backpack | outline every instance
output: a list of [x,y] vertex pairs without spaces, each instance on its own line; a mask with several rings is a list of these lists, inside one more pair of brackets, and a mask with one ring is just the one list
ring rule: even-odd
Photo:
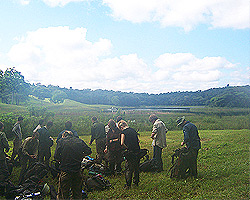
[[150,159],[146,160],[139,165],[139,167],[140,171],[145,172],[150,172],[157,171],[158,168],[156,159]]
[[39,184],[43,177],[47,175],[48,171],[47,166],[40,162],[36,162],[34,163],[30,166],[29,167],[27,171],[24,176],[22,183],[32,182],[33,183]]
[[89,177],[85,183],[87,190],[88,191],[99,190],[103,190],[108,189],[112,187],[111,183],[106,179],[105,179],[99,174],[96,175],[90,178]]
[[170,174],[170,178],[185,178],[186,176],[187,170],[189,166],[188,151],[189,150],[185,147],[184,147],[182,148],[181,148],[174,150],[174,154],[172,156],[172,162],[171,160],[172,165],[170,169],[169,168]]

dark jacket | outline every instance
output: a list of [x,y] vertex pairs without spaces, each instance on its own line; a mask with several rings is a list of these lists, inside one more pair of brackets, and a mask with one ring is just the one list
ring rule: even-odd
[[[108,150],[114,152],[121,151],[122,148],[120,138],[121,131],[117,128],[114,133],[112,130],[113,129],[109,129],[108,133],[107,134],[107,138],[106,143]],[[112,141],[110,140],[115,140],[113,139],[118,139],[118,141]]]
[[38,140],[39,138],[39,145],[38,149],[40,150],[50,148],[53,144],[53,140],[51,140],[49,132],[47,128],[46,127],[45,125],[44,127],[43,127],[39,129],[38,130],[39,136]]
[[184,138],[184,142],[189,150],[190,148],[195,149],[197,150],[201,148],[200,138],[199,135],[197,127],[193,124],[191,122],[187,121],[183,127]]
[[79,138],[72,136],[67,136],[67,137],[60,139],[57,144],[54,157],[60,162],[60,169],[65,172],[78,172],[81,168],[81,163],[84,157],[91,154],[91,148],[87,146],[85,142]]
[[91,144],[94,140],[101,139],[102,139],[106,137],[105,127],[104,124],[101,123],[96,121],[96,122],[93,123],[91,129],[91,142],[90,140]]
[[129,127],[129,128],[123,130],[122,133],[123,134],[125,135],[125,139],[124,142],[130,152],[139,152],[140,150],[138,135],[138,134],[133,128]]

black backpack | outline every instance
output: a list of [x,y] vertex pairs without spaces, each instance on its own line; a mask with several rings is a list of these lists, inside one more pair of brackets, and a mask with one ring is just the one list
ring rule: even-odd
[[87,191],[99,190],[103,190],[108,189],[112,187],[111,183],[106,179],[105,179],[99,174],[96,175],[90,178],[89,177],[85,183]]
[[174,149],[174,154],[172,156],[172,165],[170,169],[169,168],[170,174],[170,178],[186,178],[187,172],[188,167],[189,167],[188,150],[186,147],[182,147],[184,148],[179,148],[175,150]]
[[48,174],[48,170],[45,164],[44,164],[40,162],[36,162],[34,163],[30,166],[29,167],[27,171],[24,176],[22,183],[32,182],[33,183],[39,184],[42,179]]
[[139,165],[139,167],[140,171],[145,172],[153,172],[158,170],[158,167],[156,159],[150,159],[146,160]]

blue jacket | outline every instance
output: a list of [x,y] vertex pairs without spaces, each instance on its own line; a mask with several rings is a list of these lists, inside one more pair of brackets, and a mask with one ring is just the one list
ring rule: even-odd
[[193,148],[191,149],[195,149],[197,150],[201,148],[201,144],[199,135],[197,127],[193,124],[191,122],[187,121],[183,127],[184,138],[184,142],[187,146],[188,149]]

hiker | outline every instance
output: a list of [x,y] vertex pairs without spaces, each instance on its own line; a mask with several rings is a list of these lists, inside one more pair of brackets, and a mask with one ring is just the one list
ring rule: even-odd
[[104,159],[106,165],[107,167],[107,160],[105,159],[105,155],[104,151],[106,146],[106,135],[105,128],[104,124],[100,123],[95,116],[91,118],[92,122],[91,133],[91,139],[89,143],[90,146],[93,142],[95,139],[96,145],[96,149],[97,157],[96,162],[100,164],[101,164]]
[[50,149],[53,144],[53,140],[49,133],[49,129],[53,126],[53,122],[49,121],[50,122],[47,122],[46,126],[45,126],[40,129],[38,129],[39,137],[38,136],[39,141],[38,150],[38,158],[39,162],[44,163],[48,168],[49,166],[49,160],[51,156],[51,151]]
[[14,125],[12,131],[14,133],[15,137],[13,141],[13,150],[11,158],[12,163],[15,159],[15,158],[18,154],[18,152],[21,146],[22,142],[22,138],[21,123],[23,122],[23,118],[24,117],[20,116],[19,115],[18,120]]
[[131,187],[132,181],[132,177],[134,174],[133,181],[133,182],[137,187],[139,183],[139,172],[140,152],[140,148],[139,143],[138,134],[133,128],[129,127],[126,121],[122,120],[118,122],[118,126],[121,131],[122,131],[121,136],[121,145],[127,150],[123,153],[126,159],[126,163],[125,165],[126,169],[125,176],[126,182],[125,189],[129,189]]
[[76,131],[74,130],[72,130],[72,122],[71,121],[67,121],[66,123],[65,121],[65,129],[59,133],[57,138],[56,143],[58,143],[59,139],[63,138],[62,137],[62,134],[66,131],[71,131],[75,137],[79,137]]
[[162,153],[163,147],[164,149],[167,145],[166,144],[166,134],[168,130],[163,122],[154,114],[153,114],[149,116],[149,120],[153,125],[153,127],[151,137],[153,140],[152,144],[153,148],[153,159],[155,159],[158,170],[157,170],[158,172],[163,171]]
[[8,142],[8,141],[4,132],[3,133],[4,128],[4,124],[1,122],[0,123],[0,182],[7,180],[10,174],[9,171],[8,166],[6,160],[6,156],[5,152],[8,152],[10,148]]
[[121,164],[123,159],[122,152],[122,148],[121,144],[120,139],[121,130],[117,128],[115,121],[112,119],[110,119],[108,123],[109,130],[107,134],[106,145],[106,149],[103,151],[108,154],[109,168],[112,176],[115,172],[115,166],[116,168],[116,172],[120,173],[122,169],[121,168]]
[[81,167],[81,163],[84,157],[91,154],[91,148],[87,146],[85,142],[79,138],[73,136],[73,133],[70,131],[65,131],[62,136],[62,139],[59,140],[56,147],[54,158],[60,162],[60,166],[59,167],[61,171],[59,178],[58,193],[58,199],[70,199],[70,195],[72,192],[72,199],[82,199],[82,180]]
[[185,116],[181,117],[176,120],[178,126],[182,127],[184,135],[184,139],[182,143],[181,141],[181,145],[182,147],[185,143],[188,150],[187,157],[188,155],[189,164],[189,168],[188,166],[190,176],[197,177],[197,160],[198,152],[201,147],[201,144],[199,135],[197,127],[195,125],[188,121],[186,121]]
[[43,124],[44,124],[44,120],[42,119],[40,119],[38,125],[37,126],[33,131],[33,133],[35,133],[39,130],[38,129],[42,128]]
[[32,136],[33,137],[27,137],[24,141],[19,151],[19,156],[20,160],[21,168],[19,179],[19,184],[21,184],[23,180],[24,174],[26,173],[28,166],[27,168],[27,163],[29,166],[35,162],[38,154],[38,146],[39,142],[38,137],[39,136],[38,132],[34,132]]

